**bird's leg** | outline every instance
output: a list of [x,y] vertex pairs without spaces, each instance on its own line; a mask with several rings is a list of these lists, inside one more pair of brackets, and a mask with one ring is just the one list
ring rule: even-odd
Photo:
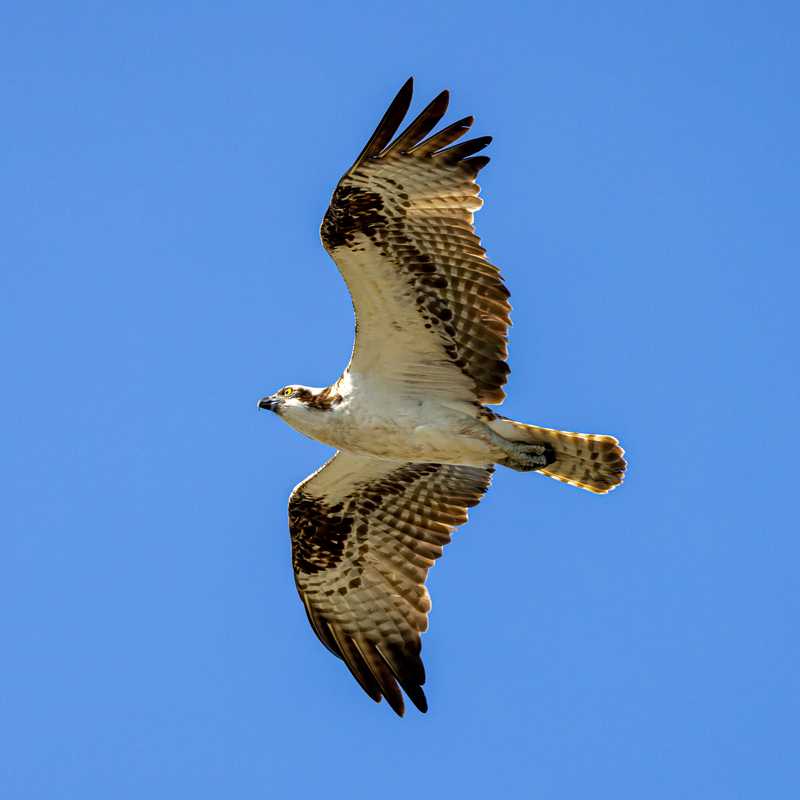
[[486,424],[479,420],[473,420],[467,428],[466,433],[487,443],[495,453],[495,462],[502,465],[518,471],[531,471],[543,468],[552,463],[555,459],[552,447],[544,443],[529,443],[510,441],[489,428]]
[[552,447],[547,444],[533,444],[514,442],[508,442],[512,450],[505,458],[496,462],[516,471],[526,472],[544,468],[553,463],[555,459]]

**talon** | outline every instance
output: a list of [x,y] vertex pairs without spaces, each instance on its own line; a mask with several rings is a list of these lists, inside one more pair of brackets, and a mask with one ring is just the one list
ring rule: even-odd
[[514,443],[513,451],[501,464],[517,471],[532,471],[544,468],[551,464],[556,460],[553,448],[547,444],[530,444]]

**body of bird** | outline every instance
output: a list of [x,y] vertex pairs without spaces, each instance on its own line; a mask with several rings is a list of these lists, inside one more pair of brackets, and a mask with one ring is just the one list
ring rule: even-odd
[[492,443],[492,431],[480,417],[487,417],[487,409],[465,401],[451,401],[438,397],[409,396],[362,382],[347,373],[334,385],[333,400],[329,405],[315,405],[307,401],[305,393],[310,392],[312,397],[321,397],[329,389],[289,386],[262,402],[262,408],[269,406],[298,432],[343,451],[384,459],[426,463],[431,462],[480,466],[496,463],[506,455],[501,446]]

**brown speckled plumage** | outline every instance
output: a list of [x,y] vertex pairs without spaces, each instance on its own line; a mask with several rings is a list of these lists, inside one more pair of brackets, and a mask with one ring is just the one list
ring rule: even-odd
[[[394,142],[389,144],[409,106],[412,88],[410,80],[401,90],[364,151],[336,187],[321,227],[321,240],[338,265],[352,293],[357,312],[358,333],[351,368],[360,368],[359,357],[371,342],[385,340],[387,324],[394,320],[396,334],[403,338],[429,341],[428,352],[408,368],[421,367],[436,359],[467,377],[466,389],[482,403],[501,403],[508,374],[506,333],[510,324],[508,294],[497,268],[489,263],[473,227],[473,212],[481,207],[475,176],[490,159],[473,155],[490,143],[491,137],[480,137],[449,147],[469,130],[473,120],[470,116],[425,139],[447,110],[448,92],[439,94]],[[371,282],[378,279],[398,288],[394,294],[402,307],[394,310],[383,297],[380,309],[375,308]],[[368,251],[380,254],[367,276],[357,254]]]
[[296,583],[312,626],[323,643],[343,660],[365,691],[376,701],[384,696],[398,715],[405,711],[399,685],[421,711],[428,707],[421,687],[425,679],[420,653],[420,633],[426,629],[430,601],[424,585],[427,573],[458,525],[467,521],[467,509],[477,504],[489,486],[492,469],[439,464],[406,464],[339,453],[293,492],[288,508]]

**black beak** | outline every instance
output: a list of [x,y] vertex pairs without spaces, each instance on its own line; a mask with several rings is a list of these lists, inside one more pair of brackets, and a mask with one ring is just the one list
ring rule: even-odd
[[258,408],[270,411],[274,411],[277,405],[275,400],[271,397],[263,397],[258,403]]

